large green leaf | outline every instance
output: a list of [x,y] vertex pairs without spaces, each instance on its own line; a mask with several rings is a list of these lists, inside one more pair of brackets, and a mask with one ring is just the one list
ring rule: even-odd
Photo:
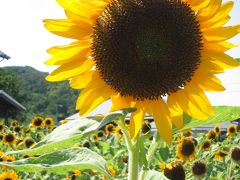
[[16,170],[26,172],[36,172],[45,171],[52,172],[58,174],[66,175],[69,171],[76,170],[81,170],[88,169],[95,170],[102,173],[108,177],[110,179],[112,178],[111,177],[107,169],[106,162],[101,156],[94,152],[86,148],[69,148],[71,149],[67,149],[53,152],[53,153],[48,154],[37,157],[19,160],[14,162],[1,162],[0,164],[8,166]]
[[150,171],[146,171],[144,178],[144,180],[168,180],[168,178],[166,177],[160,172],[152,170],[148,170]]
[[52,132],[46,136],[43,140],[36,144],[32,149],[28,149],[20,151],[15,151],[5,153],[7,154],[14,154],[18,153],[23,154],[33,154],[31,155],[43,154],[52,152],[71,147],[78,142],[97,130],[98,126],[99,126],[99,122],[86,118],[81,118],[83,119],[69,121],[69,122],[58,127]]
[[184,115],[184,124],[183,126],[179,131],[183,130],[200,126],[210,125],[220,123],[231,121],[240,118],[240,107],[236,106],[216,106],[214,107],[215,111],[215,115],[211,117],[210,117],[206,120],[197,120],[187,115]]

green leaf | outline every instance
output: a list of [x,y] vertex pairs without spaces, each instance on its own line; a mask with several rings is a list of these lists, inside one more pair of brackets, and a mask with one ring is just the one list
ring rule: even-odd
[[124,117],[128,114],[133,112],[137,110],[134,108],[126,108],[128,109],[117,110],[119,111],[112,112],[106,115],[102,120],[98,128],[100,128],[111,122],[112,122],[120,118],[120,117]]
[[168,178],[166,177],[160,172],[152,170],[148,170],[150,171],[146,171],[144,178],[144,180],[168,180]]
[[206,120],[197,120],[185,114],[184,117],[184,124],[182,128],[177,131],[187,130],[186,129],[202,126],[209,125],[226,122],[238,119],[240,116],[240,107],[236,106],[216,106],[214,107],[215,111],[215,115],[211,117],[210,117]]
[[86,148],[69,148],[71,149],[67,149],[58,151],[48,154],[37,157],[19,160],[14,162],[1,162],[0,164],[8,166],[18,171],[29,172],[35,172],[46,171],[58,174],[66,175],[69,171],[76,170],[92,169],[102,173],[108,177],[108,178],[112,179],[109,173],[108,172],[106,162],[101,156],[94,152]]
[[32,149],[28,149],[20,151],[13,151],[5,153],[7,154],[14,154],[19,153],[24,155],[25,154],[29,154],[36,155],[48,153],[71,147],[82,139],[83,139],[91,134],[96,131],[99,124],[97,121],[86,118],[81,118],[83,119],[69,121],[69,122],[58,127],[52,132],[46,136],[43,140],[36,144]]
[[162,162],[165,162],[169,159],[170,155],[169,149],[166,145],[165,147],[161,147],[158,151],[159,152],[159,156]]

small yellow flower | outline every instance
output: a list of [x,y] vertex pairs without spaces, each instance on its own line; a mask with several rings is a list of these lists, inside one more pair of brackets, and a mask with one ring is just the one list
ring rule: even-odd
[[177,146],[176,153],[178,157],[182,160],[187,161],[193,161],[191,160],[195,159],[196,154],[196,150],[195,143],[192,139],[191,137],[184,137],[184,139],[183,137],[181,141]]
[[70,121],[66,119],[60,121],[61,124],[64,124]]
[[113,177],[117,176],[116,175],[116,171],[113,166],[108,166],[108,170]]
[[0,174],[0,180],[20,180],[20,179],[16,173],[17,172],[10,170],[12,171],[5,171]]
[[80,176],[81,175],[81,171],[79,170],[73,170],[72,173],[73,174],[77,176]]

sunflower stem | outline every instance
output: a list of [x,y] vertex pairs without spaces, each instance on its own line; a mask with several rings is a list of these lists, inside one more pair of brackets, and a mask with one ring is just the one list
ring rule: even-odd
[[139,168],[139,135],[138,135],[135,140],[133,145],[132,148],[128,149],[129,155],[129,161],[128,176],[128,180],[138,180]]
[[139,133],[137,136],[135,140],[131,140],[131,138],[128,130],[124,122],[125,116],[121,118],[120,118],[118,122],[118,125],[121,129],[123,133],[123,134],[126,144],[128,151],[129,158],[128,163],[129,161],[128,168],[128,180],[138,180],[139,166],[139,137],[140,139]]
[[[159,137],[158,133],[155,133],[153,141],[152,141],[150,146],[148,150],[148,153],[146,158],[148,163],[148,167],[150,163],[151,163],[152,159],[152,158],[159,145],[160,141],[159,142]],[[139,180],[144,180],[145,174],[146,173],[145,169],[142,168],[140,174]]]

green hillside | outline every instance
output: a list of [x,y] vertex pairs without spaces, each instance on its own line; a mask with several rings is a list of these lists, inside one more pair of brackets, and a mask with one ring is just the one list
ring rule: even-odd
[[59,118],[60,119],[67,117],[75,112],[75,104],[77,96],[79,92],[70,88],[67,81],[63,82],[51,83],[46,81],[45,78],[48,73],[39,71],[33,68],[28,66],[24,67],[19,67],[8,67],[0,68],[0,89],[2,89],[8,93],[16,99],[27,108],[27,112],[20,114],[21,118],[25,118],[30,119],[35,115],[41,115],[43,116],[50,115],[55,117],[56,111],[56,106],[58,106]]

